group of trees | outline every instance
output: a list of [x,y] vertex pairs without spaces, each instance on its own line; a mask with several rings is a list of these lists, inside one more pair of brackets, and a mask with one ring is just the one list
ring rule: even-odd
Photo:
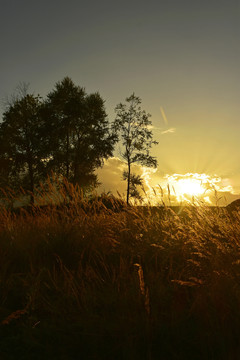
[[62,81],[57,83],[52,91],[43,99],[38,95],[28,94],[25,90],[7,104],[0,127],[0,187],[22,188],[31,194],[31,201],[34,202],[34,192],[40,183],[44,182],[48,175],[52,173],[84,188],[92,188],[97,186],[98,182],[95,170],[103,164],[103,160],[113,155],[114,147],[117,141],[122,140],[122,156],[127,164],[127,169],[123,175],[127,182],[127,203],[131,196],[138,196],[136,186],[142,184],[142,179],[132,173],[132,163],[139,163],[146,166],[157,166],[156,159],[150,156],[149,150],[154,143],[150,127],[151,123],[149,119],[150,115],[141,110],[141,100],[133,94],[125,100],[127,104],[119,104],[116,108],[116,118],[112,124],[108,123],[104,102],[99,93],[87,94],[84,88],[75,85],[69,77],[65,77]]

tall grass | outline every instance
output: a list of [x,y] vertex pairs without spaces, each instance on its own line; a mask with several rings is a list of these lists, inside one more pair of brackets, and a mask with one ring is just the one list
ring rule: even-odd
[[169,207],[132,207],[110,196],[93,197],[87,201],[79,189],[66,183],[57,193],[54,187],[39,192],[38,203],[30,208],[14,211],[1,208],[0,220],[0,359],[181,359],[236,359],[240,357],[239,341],[240,319],[240,216],[238,212],[230,213],[224,208],[191,205],[178,214]]

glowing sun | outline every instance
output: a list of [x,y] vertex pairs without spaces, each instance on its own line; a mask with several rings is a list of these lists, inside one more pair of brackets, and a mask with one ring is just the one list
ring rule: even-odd
[[175,189],[177,194],[184,196],[184,195],[197,196],[202,195],[206,190],[203,186],[200,180],[199,180],[192,178],[187,178],[185,179],[179,179],[175,185],[176,189]]
[[[212,204],[216,201],[216,192],[228,192],[233,193],[233,189],[228,178],[223,180],[216,175],[208,175],[204,173],[193,173],[179,174],[175,173],[175,174],[165,176],[165,188],[164,186],[165,194],[168,194],[168,199],[176,203],[190,203],[196,200],[196,204],[198,201],[207,203]],[[163,195],[163,189],[161,193]]]

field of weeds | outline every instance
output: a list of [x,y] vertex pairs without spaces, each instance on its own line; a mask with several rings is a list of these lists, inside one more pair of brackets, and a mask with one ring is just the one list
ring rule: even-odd
[[72,193],[65,204],[36,206],[16,211],[1,209],[0,220],[0,360],[52,359],[105,359],[164,359],[240,359],[239,339],[240,325],[240,214],[236,212],[230,213],[224,208],[215,208],[191,206],[184,208],[180,214],[167,207],[131,207],[111,197],[99,197],[90,201],[84,200],[77,188],[72,188]]

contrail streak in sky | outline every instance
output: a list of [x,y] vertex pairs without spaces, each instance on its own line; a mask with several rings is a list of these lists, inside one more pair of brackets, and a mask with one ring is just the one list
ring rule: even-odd
[[168,120],[165,113],[163,109],[164,108],[160,106],[160,109],[162,117],[166,125],[168,125]]

